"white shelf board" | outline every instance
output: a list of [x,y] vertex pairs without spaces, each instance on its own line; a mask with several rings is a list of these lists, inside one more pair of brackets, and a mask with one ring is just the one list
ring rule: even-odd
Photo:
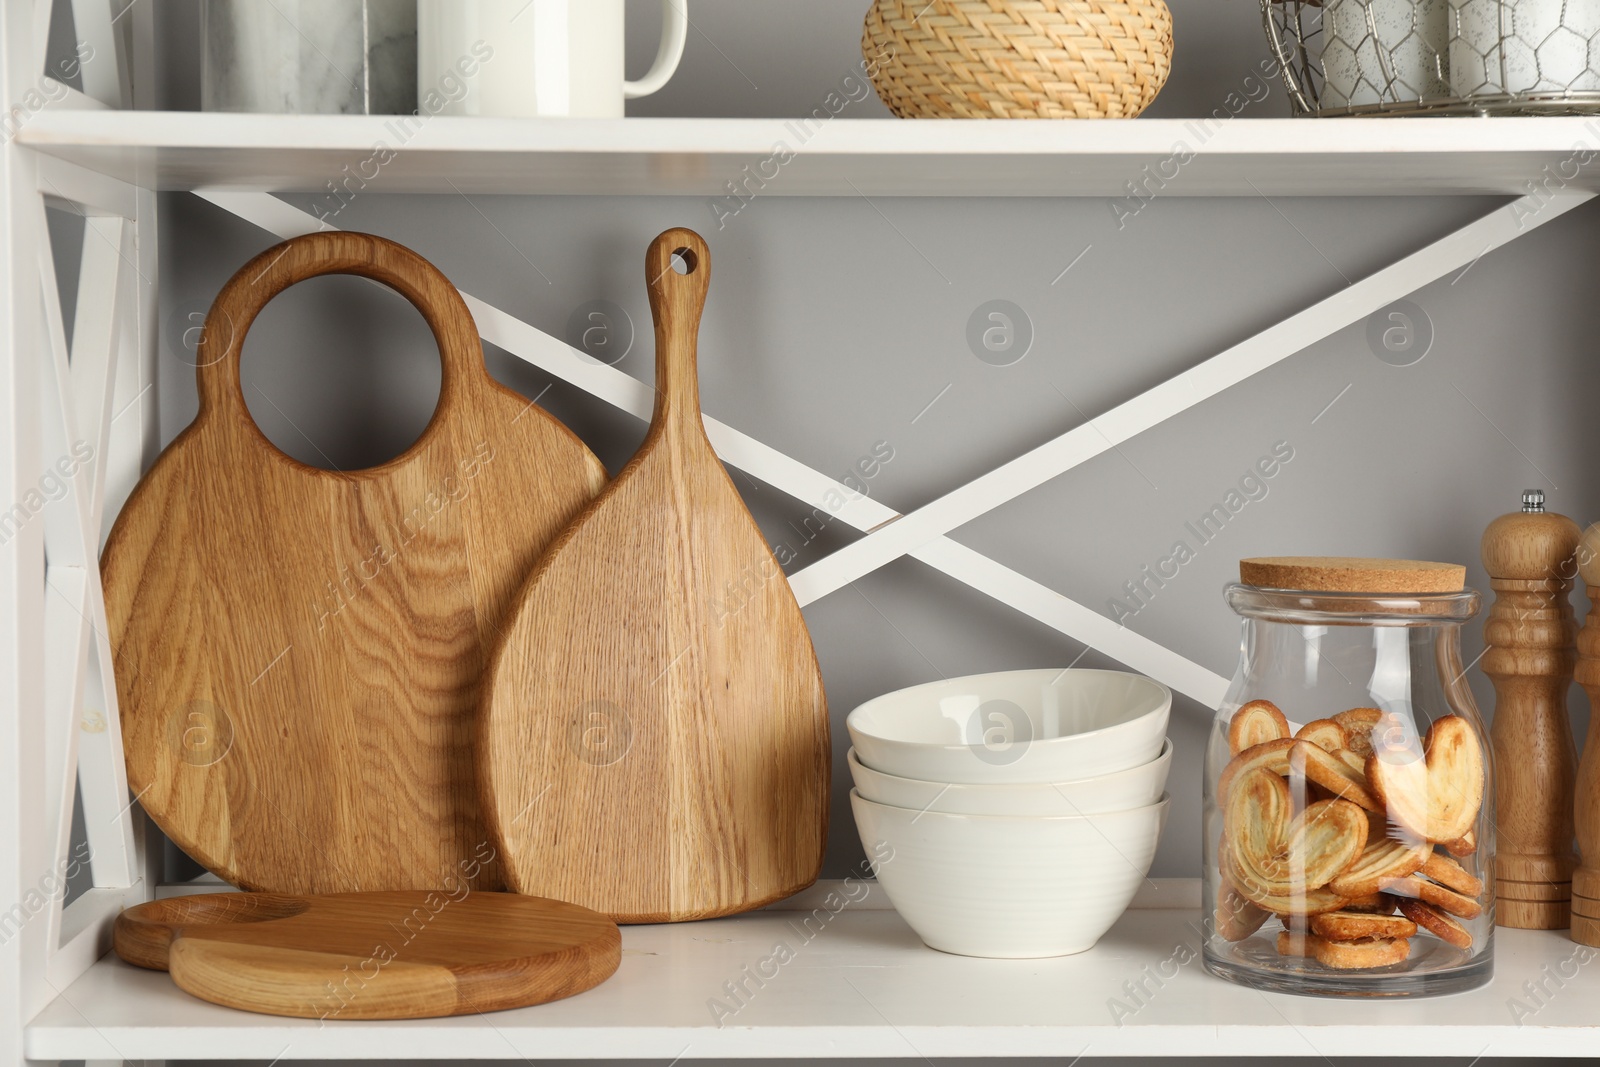
[[[17,136],[24,145],[137,185],[167,189],[217,188],[312,192],[356,174],[349,188],[401,192],[526,193],[722,196],[748,172],[768,181],[747,186],[755,195],[1067,195],[1119,197],[1152,174],[1141,195],[1390,195],[1523,194],[1535,187],[1600,190],[1600,163],[1573,156],[1577,145],[1600,152],[1600,118],[1493,118],[965,121],[702,119],[413,119],[407,136],[394,116],[296,116],[57,109],[35,114]],[[793,156],[781,165],[773,159],[780,142]],[[379,144],[399,152],[385,161]]]
[[[874,889],[863,902],[801,933],[806,912],[772,910],[712,922],[623,928],[624,957],[617,975],[593,991],[553,1004],[487,1015],[401,1022],[327,1022],[274,1018],[212,1006],[178,991],[166,976],[104,958],[44,1010],[27,1028],[24,1048],[31,1059],[510,1059],[889,1058],[1074,1056],[1405,1057],[1591,1057],[1600,1039],[1600,965],[1560,932],[1499,931],[1496,979],[1480,990],[1448,997],[1400,1001],[1342,1001],[1263,994],[1226,983],[1203,972],[1197,958],[1180,967],[1180,946],[1198,950],[1197,909],[1130,909],[1095,949],[1074,957],[1029,961],[979,960],[927,950]],[[734,1008],[723,983],[738,982],[783,942],[794,954],[736,1013],[717,1024],[709,1004],[713,997]],[[1150,993],[1142,1007],[1118,1020],[1110,1007],[1113,997],[1133,1008],[1125,983],[1142,983]],[[1524,982],[1544,986],[1543,1007],[1531,999]],[[1516,1023],[1513,1001],[1533,1011]]]

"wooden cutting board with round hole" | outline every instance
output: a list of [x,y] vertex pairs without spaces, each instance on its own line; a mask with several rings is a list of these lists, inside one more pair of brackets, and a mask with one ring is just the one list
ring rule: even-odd
[[517,891],[575,901],[626,923],[699,919],[755,908],[808,886],[819,872],[826,832],[830,764],[828,719],[820,672],[803,618],[785,577],[705,436],[699,407],[695,342],[710,277],[710,254],[698,234],[677,228],[658,236],[646,254],[646,272],[656,328],[656,406],[647,438],[630,463],[557,541],[514,600],[487,673],[478,756],[486,817],[494,830],[508,884]]
[[609,978],[620,963],[620,934],[614,923],[590,910],[564,902],[511,894],[471,892],[461,878],[444,890],[298,896],[254,893],[228,893],[171,897],[124,910],[114,925],[114,949],[126,963],[169,972],[176,985],[200,999],[235,1008],[275,1015],[334,1020],[410,1019],[486,1012],[538,1004],[584,992]]
[[[321,232],[282,243],[250,261],[222,288],[207,317],[199,350],[199,414],[144,476],[117,519],[101,564],[130,786],[154,821],[186,852],[229,882],[251,889],[303,893],[433,888],[441,884],[490,841],[479,808],[472,751],[481,671],[507,602],[546,545],[600,491],[605,470],[580,440],[551,416],[488,377],[473,319],[453,285],[420,256],[382,237]],[[437,341],[444,369],[437,409],[419,440],[400,456],[375,468],[340,472],[306,467],[269,444],[247,412],[240,382],[240,351],[253,319],[270,298],[297,281],[330,273],[362,275],[392,287],[419,309]],[[471,880],[474,889],[500,886],[498,867],[488,862]]]

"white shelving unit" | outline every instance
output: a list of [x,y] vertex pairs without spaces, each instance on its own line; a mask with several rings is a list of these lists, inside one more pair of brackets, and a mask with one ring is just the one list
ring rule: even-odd
[[[1600,1037],[1600,968],[1591,963],[1597,952],[1574,945],[1560,933],[1499,931],[1494,984],[1459,997],[1380,1004],[1267,995],[1222,982],[1200,969],[1198,909],[1135,908],[1091,951],[1078,956],[1029,961],[978,960],[928,951],[876,891],[837,914],[781,909],[707,923],[624,928],[622,965],[609,982],[568,1002],[483,1016],[402,1022],[345,1024],[263,1017],[211,1005],[174,991],[167,977],[104,958],[28,1026],[25,1050],[34,1059],[387,1058],[582,1059],[883,1058],[1136,1056],[1303,1057],[1334,1061],[1342,1057],[1589,1057]],[[762,965],[781,943],[793,953],[788,963]]]
[[[83,65],[84,93],[43,77],[51,0],[0,4],[0,85],[11,108],[0,160],[0,712],[0,1066],[66,1059],[881,1057],[1092,1055],[1455,1056],[1592,1054],[1600,1028],[1593,958],[1557,934],[1501,932],[1494,985],[1450,1000],[1373,1005],[1271,997],[1227,985],[1200,972],[1193,885],[1147,896],[1092,953],[1033,963],[971,960],[928,952],[878,896],[821,921],[816,893],[789,908],[720,922],[626,929],[622,972],[599,989],[567,1002],[486,1017],[388,1024],[287,1021],[211,1007],[107,955],[109,923],[122,905],[152,897],[156,881],[125,781],[96,562],[104,530],[155,450],[156,190],[191,190],[282,237],[325,225],[269,194],[344,186],[385,191],[699,196],[1068,196],[1507,195],[1505,206],[906,516],[864,496],[830,512],[867,535],[790,579],[804,604],[906,553],[1210,705],[1222,698],[1222,678],[946,537],[947,532],[1565,213],[1600,191],[1600,120],[1141,121],[1092,123],[715,120],[522,121],[176,114],[134,110],[150,98],[152,5],[71,0],[79,36],[104,60]],[[650,389],[469,295],[484,338],[630,413],[648,417]],[[727,461],[814,506],[854,493],[735,427],[707,420],[713,442]],[[45,224],[46,204],[86,215],[86,235],[69,346]],[[95,888],[64,909],[56,877],[68,855],[75,778],[94,855]],[[730,990],[782,940],[796,957],[738,1001]],[[92,450],[47,506],[40,478],[79,442]]]
[[1565,189],[1600,191],[1600,119],[1545,118],[1498,122],[1455,118],[1361,119],[1320,122],[1291,119],[1136,120],[1083,123],[765,119],[469,119],[452,117],[298,116],[48,110],[25,125],[18,141],[38,151],[137,186],[169,190],[215,189],[324,191],[329,182],[391,193],[442,192],[544,194],[742,196],[1130,196],[1287,196],[1549,194]]

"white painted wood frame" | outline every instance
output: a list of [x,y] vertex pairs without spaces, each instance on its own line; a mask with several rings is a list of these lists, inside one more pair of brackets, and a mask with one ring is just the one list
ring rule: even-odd
[[[72,5],[87,59],[79,64],[86,94],[45,76],[45,41],[52,7],[47,0],[0,4],[0,87],[7,105],[0,161],[0,321],[5,343],[0,362],[0,1066],[21,1063],[23,1025],[109,950],[110,922],[124,905],[148,896],[141,814],[128,795],[98,566],[104,533],[154,451],[156,432],[153,380],[156,334],[156,238],[154,193],[18,147],[14,134],[45,109],[131,107],[131,52],[150,43],[150,7],[118,20],[111,0],[77,0]],[[83,234],[69,338],[47,223],[47,207],[80,215]],[[93,884],[65,906],[67,876],[86,864]],[[70,836],[76,796],[87,838],[73,851]]]
[[[0,91],[7,118],[0,150],[0,479],[0,1067],[23,1064],[25,1026],[49,1004],[52,1020],[85,1016],[64,991],[106,951],[110,920],[122,905],[151,896],[153,859],[143,847],[140,809],[126,785],[97,561],[108,525],[154,453],[157,263],[154,176],[140,186],[81,165],[15,135],[38,115],[123,109],[151,99],[153,0],[68,0],[86,51],[81,93],[44,76],[51,0],[9,0],[0,6]],[[938,499],[903,515],[722,422],[707,419],[708,434],[723,459],[815,508],[837,493],[848,501],[834,514],[866,536],[791,577],[802,603],[811,602],[907,554],[1065,634],[1214,707],[1227,683],[1219,675],[947,537],[951,531],[1265,368],[1573,208],[1593,195],[1576,185],[1526,196]],[[649,418],[651,389],[477,298],[467,297],[485,339],[635,417]],[[70,332],[59,301],[46,207],[83,215],[84,239]],[[208,199],[282,237],[320,227],[315,219],[258,189],[205,192]],[[67,864],[75,783],[80,783],[95,887],[63,908],[60,876]],[[1253,165],[1260,129],[1239,126],[1219,140],[1235,167]],[[1443,154],[1467,152],[1471,126],[1423,126]],[[1534,158],[1551,159],[1545,125],[1508,128]],[[1122,126],[1090,134],[1116,159]],[[1516,165],[1513,159],[1482,181],[1502,189]],[[117,1062],[114,1045],[94,1044],[94,1062]],[[1368,144],[1360,166],[1370,167],[1385,154]],[[646,127],[658,139],[690,126]],[[1468,183],[1445,191],[1484,191],[1485,185]],[[831,162],[848,179],[849,157]],[[336,129],[314,120],[295,129]]]

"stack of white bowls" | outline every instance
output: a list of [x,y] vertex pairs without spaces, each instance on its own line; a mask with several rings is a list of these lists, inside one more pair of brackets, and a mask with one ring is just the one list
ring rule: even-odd
[[1164,790],[1173,752],[1166,733],[1172,695],[1165,687],[1143,676],[1116,671],[1047,669],[978,675],[916,686],[870,700],[848,715],[853,810],[866,853],[889,900],[929,947],[962,955],[1007,958],[1047,957],[1079,952],[1091,948],[1125,910],[1150,868],[1169,803]]

